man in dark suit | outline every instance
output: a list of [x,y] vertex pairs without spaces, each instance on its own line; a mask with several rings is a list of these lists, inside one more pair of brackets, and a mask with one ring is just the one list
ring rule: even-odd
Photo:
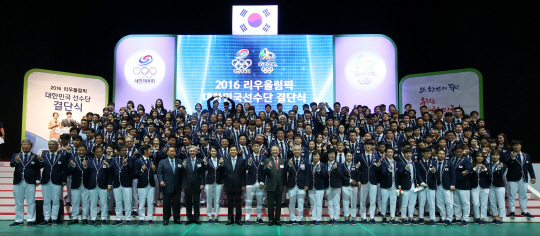
[[173,147],[169,147],[167,151],[168,159],[165,159],[159,162],[158,171],[158,180],[160,183],[160,190],[163,191],[163,224],[168,226],[171,213],[171,206],[172,204],[173,217],[175,224],[181,224],[180,219],[180,204],[182,177],[181,159],[175,157],[176,153],[176,149]]
[[507,176],[508,194],[508,202],[510,210],[509,216],[512,218],[515,217],[515,200],[518,196],[516,195],[519,194],[519,203],[521,211],[521,215],[530,218],[535,218],[527,210],[527,188],[529,175],[531,184],[536,184],[536,179],[530,155],[522,151],[522,145],[520,140],[512,140],[511,144],[512,146],[512,150],[506,160],[506,164],[508,168]]
[[[264,172],[266,177],[266,181],[265,183],[267,192],[268,212],[269,222],[268,226],[276,225],[281,226],[280,218],[281,212],[281,202],[282,192],[286,189],[285,182],[286,178],[285,176],[286,172],[285,167],[285,159],[279,158],[280,151],[279,146],[275,145],[271,147],[271,157],[265,159],[265,165]],[[276,207],[274,216],[274,206]]]
[[68,112],[66,113],[67,119],[63,119],[61,123],[62,126],[65,127],[77,127],[77,122],[73,119],[72,118],[72,112]]
[[[241,220],[242,215],[241,204],[241,198],[242,192],[245,188],[246,184],[245,164],[245,160],[238,155],[238,148],[232,144],[229,148],[229,157],[224,160],[223,156],[220,159],[220,165],[224,166],[224,173],[222,177],[222,181],[224,182],[224,186],[227,193],[228,205],[228,221],[225,225],[229,225],[233,224],[233,220],[235,220],[235,224],[242,225]],[[236,219],[234,219],[233,209],[236,208]]]
[[[199,206],[200,196],[201,190],[204,189],[205,182],[205,178],[204,178],[207,165],[207,161],[205,157],[204,161],[197,157],[197,147],[191,145],[188,149],[189,154],[189,158],[184,159],[182,164],[183,168],[182,183],[182,188],[184,189],[185,193],[186,212],[188,220],[186,223],[186,225],[193,223],[197,224],[201,224],[199,220],[200,212]],[[194,207],[194,215],[192,215],[192,210]]]

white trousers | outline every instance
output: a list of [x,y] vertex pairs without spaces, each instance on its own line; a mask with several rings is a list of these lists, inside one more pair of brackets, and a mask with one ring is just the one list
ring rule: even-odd
[[460,221],[463,220],[467,221],[469,220],[470,210],[471,212],[470,203],[471,191],[469,190],[463,190],[455,189],[453,192],[453,200],[454,198],[453,204],[455,217],[456,221]]
[[[490,188],[489,195],[491,210],[493,216],[506,217],[505,200],[505,187],[495,187],[491,186]],[[497,207],[498,204],[498,209]]]
[[358,191],[358,187],[348,186],[342,186],[342,195],[343,207],[344,217],[352,217],[351,221],[352,220],[357,217],[357,213]]
[[390,216],[391,218],[395,218],[396,213],[397,195],[395,184],[392,184],[392,187],[387,189],[385,188],[381,188],[382,201],[381,212],[383,216],[385,216],[387,211],[388,203],[389,201],[390,205]]
[[373,220],[375,218],[375,214],[377,197],[378,186],[370,183],[366,183],[368,184],[361,185],[361,189],[360,190],[361,194],[360,201],[361,217],[364,219],[368,218],[367,217],[367,212],[366,214],[367,205],[366,201],[368,196],[369,196],[370,209],[370,215]]
[[62,199],[62,185],[56,185],[49,181],[50,182],[44,185],[41,185],[43,198],[43,207],[44,219],[48,221],[49,220],[58,220],[58,214],[60,207],[60,199]]
[[486,218],[487,216],[487,210],[489,195],[489,188],[481,188],[478,184],[477,188],[472,189],[470,192],[471,192],[473,207],[474,212],[474,216],[476,219],[481,218]]
[[89,213],[90,199],[89,194],[89,190],[85,188],[83,184],[81,182],[81,186],[77,189],[71,189],[72,195],[72,213],[71,211],[72,220],[78,220],[79,215],[79,211],[81,203],[82,201],[82,219],[84,220],[88,218]]
[[95,221],[97,217],[97,211],[98,197],[99,199],[100,208],[101,212],[101,220],[107,220],[108,209],[107,204],[107,196],[108,194],[107,189],[100,189],[100,188],[96,186],[96,188],[89,190],[90,200],[90,211],[91,221]]
[[429,214],[430,220],[436,221],[435,214],[435,202],[436,190],[432,190],[428,188],[426,188],[418,192],[419,210],[419,219],[423,219],[424,218],[426,202],[427,202],[427,207]]
[[507,182],[508,186],[508,202],[510,210],[510,212],[514,212],[515,211],[515,207],[516,195],[519,194],[519,202],[520,208],[522,213],[527,212],[527,206],[528,202],[527,197],[527,190],[528,184],[522,178],[518,181],[509,181]]
[[116,215],[116,219],[121,221],[123,216],[122,211],[125,211],[126,219],[126,220],[130,220],[131,218],[131,208],[132,192],[132,188],[128,187],[122,187],[121,185],[117,188],[113,189],[114,193],[116,208],[115,206]]
[[313,188],[313,189],[308,191],[311,203],[312,213],[311,211],[312,216],[312,220],[319,221],[321,221],[322,215],[322,206],[323,200],[324,190],[317,190]]
[[35,194],[36,188],[35,184],[30,184],[26,183],[24,179],[18,184],[13,186],[13,193],[15,201],[15,214],[16,212],[15,222],[22,223],[24,220],[24,200],[26,197],[27,205],[27,222],[35,222],[36,218],[36,213]]
[[150,183],[144,188],[137,188],[139,199],[139,220],[144,220],[145,218],[145,212],[144,208],[146,202],[147,205],[147,220],[153,220],[154,207],[155,187],[151,187]]
[[439,185],[437,186],[436,197],[436,203],[440,213],[441,219],[441,220],[445,221],[447,220],[451,220],[453,216],[453,195],[451,191],[450,190],[446,190],[441,186],[443,185]]
[[138,184],[138,179],[132,179],[132,195],[133,193],[132,200],[132,211],[133,211],[137,212],[139,208],[139,199],[137,186]]
[[[290,220],[293,221],[302,221],[303,216],[304,202],[306,191],[303,189],[299,189],[296,185],[293,189],[288,189],[289,201],[289,208]],[[295,203],[298,202],[297,215],[295,215]],[[339,218],[339,197],[337,197],[338,201],[338,220]]]
[[408,218],[406,217],[413,218],[414,216],[414,212],[417,199],[417,193],[415,192],[411,189],[412,190],[403,190],[401,196],[401,215],[403,219]]
[[329,215],[330,219],[339,220],[340,218],[340,197],[341,189],[339,188],[332,188],[330,187],[325,190],[327,198]]
[[[263,198],[265,190],[265,185],[262,190],[261,188],[260,190],[259,185],[260,184],[256,183],[252,185],[246,185],[246,189],[245,210],[246,208],[245,215],[245,219],[246,221],[250,219],[251,213],[253,206],[253,198],[256,197],[257,201],[256,205],[257,209],[257,219],[261,218],[262,216],[263,204]],[[219,191],[216,191],[216,197],[215,204],[216,202],[218,209],[219,207]],[[209,203],[210,202],[210,198],[208,198]],[[210,192],[206,194],[210,194]]]

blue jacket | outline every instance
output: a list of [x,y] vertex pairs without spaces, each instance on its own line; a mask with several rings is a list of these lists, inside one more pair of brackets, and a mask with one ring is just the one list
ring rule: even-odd
[[423,159],[421,159],[415,162],[416,168],[416,169],[421,176],[423,180],[428,186],[428,188],[432,190],[436,190],[437,186],[436,181],[436,173],[434,173],[429,169],[432,167],[436,166],[436,161],[432,159],[429,159],[426,163]]
[[220,184],[222,184],[222,180],[221,177],[223,173],[223,166],[219,165],[219,159],[215,158],[217,159],[215,166],[210,156],[209,158],[207,158],[208,165],[206,171],[205,185],[210,185],[215,183]]
[[[31,152],[28,154],[28,160],[26,161],[23,160],[23,152],[13,154],[10,164],[11,167],[15,167],[14,174],[13,183],[14,185],[19,184],[23,180],[28,184],[34,184],[41,179],[40,170],[42,167],[43,163],[37,160],[37,155]],[[20,157],[21,161],[17,163],[15,160],[16,155]]]
[[[83,185],[85,186],[84,183],[84,167],[83,167],[81,159],[79,156],[75,155],[70,158],[68,162],[68,166],[67,171],[68,169],[68,174],[71,178],[71,189],[77,189]],[[86,160],[88,163],[89,157],[85,156],[82,160]],[[75,164],[74,167],[69,164],[72,160]]]
[[[400,162],[397,164],[398,182],[397,180],[398,185],[397,188],[401,187],[402,190],[411,190],[411,188],[415,188],[419,185],[424,182],[418,172],[416,168],[416,166],[412,160],[410,165],[409,163],[409,170],[406,169],[407,162]],[[411,169],[413,173],[411,178]]]
[[[470,180],[470,188],[474,189],[478,187],[479,184],[481,188],[489,188],[491,183],[491,170],[486,165],[486,170],[484,170],[479,173],[476,171],[472,170],[472,172],[467,176]],[[458,173],[455,174],[458,175]]]
[[325,184],[324,182],[326,178],[327,172],[326,166],[324,163],[320,162],[316,165],[320,165],[321,169],[320,171],[316,171],[316,166],[310,163],[308,166],[309,166],[310,173],[310,177],[308,189],[311,190],[315,189],[316,190],[324,190],[325,188]]
[[55,153],[55,160],[53,161],[51,157],[53,155],[49,152],[42,154],[43,160],[43,170],[41,180],[41,184],[46,184],[50,181],[56,185],[60,185],[67,182],[68,155],[58,152]]
[[[264,168],[264,161],[267,157],[261,153],[259,153],[259,160],[257,161],[254,154],[250,154],[246,161],[247,174],[246,175],[246,185],[250,185],[257,184],[261,182],[265,182],[263,170]],[[250,166],[248,163],[249,158],[253,158],[253,162]]]
[[[353,180],[357,182],[360,182],[360,168],[356,168],[357,163],[353,161],[352,161],[350,166],[348,166],[346,162],[341,165],[343,165],[342,178],[342,186],[351,186],[350,180],[352,179]],[[358,187],[358,185],[351,185],[354,187]]]
[[[112,183],[112,173],[109,171],[111,162],[112,161],[103,156],[99,162],[97,158],[92,158],[92,157],[87,160],[87,167],[83,168],[84,172],[84,184],[85,188],[90,189],[95,189],[97,185],[101,189],[107,189]],[[102,163],[104,159],[110,166],[108,167]]]
[[[285,169],[288,174],[287,181],[287,188],[291,189],[295,186],[297,186],[299,190],[300,189],[304,189],[304,187],[308,187],[309,183],[309,169],[306,168],[307,160],[301,157],[299,157],[299,163],[297,166],[296,161],[293,156],[293,158],[287,160],[286,166],[285,164]],[[293,165],[289,165],[289,160],[293,159]]]
[[487,166],[488,169],[493,170],[489,173],[491,173],[491,179],[490,177],[491,182],[490,184],[494,187],[505,187],[504,176],[505,171],[506,173],[507,168],[505,164],[503,162],[503,166],[501,169],[497,169],[496,166],[494,170],[493,169],[494,164],[495,166],[498,165],[499,161],[497,164],[489,163]]
[[[156,187],[155,179],[154,178],[154,174],[157,174],[158,163],[155,163],[155,160],[150,155],[148,158],[148,162],[146,163],[143,156],[138,157],[134,162],[133,169],[134,173],[133,177],[137,179],[138,179],[137,188],[144,188],[148,186],[150,184],[151,187]],[[142,167],[144,165],[146,165],[146,168],[143,172]],[[155,170],[152,169],[152,165],[153,163],[156,168]]]
[[[460,159],[457,159],[457,157],[453,157],[452,161],[454,164],[455,169],[456,173],[456,186],[455,184],[456,189],[463,190],[471,190],[471,187],[469,181],[470,179],[468,175],[471,174],[472,170],[472,164],[470,160],[464,156]],[[468,174],[464,176],[462,173],[463,171],[467,171]]]
[[380,185],[381,188],[388,189],[392,187],[392,184],[395,184],[396,189],[397,188],[399,184],[397,181],[398,173],[399,169],[398,166],[398,162],[395,160],[392,161],[393,169],[391,172],[389,169],[390,163],[389,159],[383,159],[385,160],[381,160],[380,173],[381,173],[379,177]]
[[117,188],[121,186],[129,188],[132,187],[132,174],[133,169],[132,162],[128,161],[126,165],[123,165],[123,158],[118,157],[120,156],[116,156],[111,159],[111,167],[109,171],[113,172],[112,173],[113,180],[112,181],[113,188]]
[[456,175],[454,166],[452,162],[448,160],[443,160],[441,164],[441,167],[439,171],[438,164],[438,160],[435,164],[437,185],[442,185],[445,190],[450,190],[450,187],[456,185]]
[[[513,159],[509,156],[508,157],[506,163],[508,169],[507,176],[507,181],[518,181],[523,178],[524,182],[528,182],[528,176],[529,174],[532,179],[535,179],[535,175],[530,156],[529,154],[522,152],[523,156],[523,161],[521,161],[518,155]],[[510,155],[511,151],[510,153],[508,155]]]
[[[342,174],[343,168],[342,164],[336,161],[336,160],[332,162],[328,161],[328,165],[326,168],[328,174],[324,181],[325,185],[325,188],[341,188],[342,186]],[[337,164],[337,168],[332,167],[336,162]],[[330,170],[327,169],[330,167]]]
[[370,156],[370,160],[371,160],[368,164],[367,159],[367,157],[364,152],[362,153],[358,153],[358,151],[354,157],[354,162],[356,163],[360,162],[361,164],[361,171],[360,169],[361,177],[361,184],[367,184],[368,182],[374,185],[378,184],[379,167],[376,166],[380,158],[375,152],[372,152]]

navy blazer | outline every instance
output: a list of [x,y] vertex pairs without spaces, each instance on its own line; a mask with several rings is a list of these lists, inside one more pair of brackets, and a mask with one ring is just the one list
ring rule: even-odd
[[[453,157],[452,161],[454,164],[455,169],[456,173],[456,186],[455,184],[456,189],[463,190],[471,190],[471,187],[469,181],[470,179],[468,175],[472,172],[473,172],[472,168],[472,164],[470,160],[464,156],[460,159],[457,159],[457,157]],[[462,172],[466,170],[468,174],[464,176],[463,176]]]
[[[107,159],[103,154],[102,160],[98,161],[98,159],[90,157],[87,161],[87,167],[83,168],[84,172],[84,181],[83,181],[85,188],[90,189],[95,189],[97,185],[101,189],[107,189],[109,185],[112,185],[112,173],[109,171],[111,163],[111,160]],[[104,159],[109,165],[109,167],[103,164]]]
[[209,158],[207,158],[208,165],[206,171],[205,185],[210,185],[215,183],[220,184],[222,184],[222,180],[221,177],[223,173],[223,166],[219,165],[219,159],[216,158],[216,164],[215,166],[210,156]]
[[472,170],[472,172],[467,176],[470,180],[470,188],[474,189],[478,187],[479,184],[481,188],[489,188],[491,183],[491,171],[488,165],[485,167],[487,168],[479,173],[476,171]]
[[360,162],[361,164],[361,171],[360,169],[361,177],[361,184],[367,184],[368,182],[374,185],[378,184],[379,167],[376,166],[380,158],[375,152],[371,152],[371,156],[370,158],[371,160],[368,164],[367,159],[367,157],[365,153],[366,152],[358,153],[358,150],[354,157],[354,161],[355,163]]
[[496,169],[498,168],[493,169],[493,165],[499,165],[497,164],[501,162],[497,162],[496,164],[490,163],[487,166],[487,168],[491,170],[491,179],[490,177],[491,182],[491,186],[496,187],[505,187],[504,176],[505,171],[506,173],[507,168],[505,164],[503,162],[503,167],[500,169]]
[[[351,186],[350,179],[354,180],[357,182],[361,181],[360,180],[360,168],[356,168],[357,162],[356,164],[353,160],[351,163],[351,166],[348,166],[346,162],[341,165],[343,165],[342,178],[342,186]],[[353,187],[358,187],[358,185],[353,185]]]
[[[324,181],[325,185],[325,188],[341,188],[342,186],[342,174],[343,168],[342,164],[336,161],[331,162],[329,161],[326,169],[328,172],[328,174]],[[337,168],[334,169],[333,164],[337,163]],[[330,167],[330,170],[328,170],[328,167]]]
[[529,154],[522,152],[523,156],[523,161],[521,161],[517,154],[514,160],[509,156],[511,152],[509,152],[507,160],[505,164],[506,164],[508,169],[507,176],[507,181],[518,181],[523,178],[524,182],[528,182],[528,175],[530,175],[531,179],[535,179],[535,175],[530,156]]
[[426,163],[423,159],[419,159],[419,160],[415,162],[417,173],[422,176],[423,181],[427,184],[429,189],[434,190],[436,190],[437,186],[436,181],[436,174],[431,171],[430,172],[430,168],[435,166],[436,161],[430,158]]
[[[255,155],[254,154],[250,154],[246,161],[247,174],[246,175],[246,185],[250,185],[257,184],[261,182],[265,182],[265,176],[263,171],[264,169],[264,161],[267,157],[261,153],[259,153],[258,160],[255,159]],[[250,166],[247,160],[250,158],[253,158],[253,162]]]
[[[419,185],[424,182],[418,172],[416,168],[416,166],[413,161],[409,166],[410,168],[408,171],[406,168],[407,162],[399,162],[397,165],[397,169],[398,177],[396,182],[398,183],[398,189],[400,186],[402,190],[411,190],[412,188],[416,188]],[[413,171],[413,175],[411,178],[411,169]]]
[[[138,157],[134,162],[133,168],[134,174],[134,178],[138,179],[137,188],[144,188],[148,186],[150,184],[151,187],[156,187],[155,179],[154,178],[154,174],[157,174],[157,168],[158,168],[157,164],[154,159],[150,156],[149,155],[148,160],[147,164],[143,156]],[[143,165],[146,165],[146,170],[143,171],[142,168]],[[154,171],[152,168],[152,164],[157,167]]]
[[[323,163],[319,161],[320,162],[316,165],[312,163],[309,164],[310,176],[308,190],[314,190],[312,189],[319,190],[324,190],[325,188],[325,184],[324,182],[326,178],[327,173],[326,164]],[[320,171],[317,171],[315,167],[319,165],[320,165],[321,169]]]
[[380,173],[381,173],[379,179],[381,188],[388,189],[392,187],[392,184],[395,184],[396,189],[397,188],[399,184],[397,181],[398,173],[399,169],[398,166],[398,162],[395,160],[392,161],[393,168],[391,172],[389,168],[390,164],[390,160],[385,158],[386,159],[381,160]]
[[124,187],[131,188],[132,186],[132,174],[133,169],[132,162],[128,161],[126,165],[124,167],[123,162],[123,158],[118,157],[120,156],[116,156],[111,159],[111,166],[109,171],[111,171],[113,180],[112,181],[113,188],[117,188],[121,186]]
[[[11,167],[15,167],[14,173],[13,184],[15,185],[19,184],[23,180],[28,184],[36,184],[36,182],[41,180],[40,170],[44,164],[37,160],[37,155],[33,153],[29,152],[28,157],[28,161],[24,162],[23,159],[23,152],[13,154],[10,164]],[[14,158],[18,155],[20,157],[21,161],[17,163]]]
[[[177,158],[174,159],[174,165],[176,166],[172,167],[171,168],[171,164],[170,157],[159,162],[158,169],[158,184],[164,182],[166,186],[164,187],[160,187],[160,191],[164,193],[172,193],[176,191],[181,191],[182,177],[183,168],[181,168],[182,164],[181,159]],[[173,168],[175,169],[173,174]]]
[[200,190],[200,186],[205,184],[205,173],[207,165],[204,164],[202,159],[195,157],[195,165],[193,168],[191,157],[182,160],[182,164],[185,161],[187,166],[182,166],[183,170],[183,174],[182,179],[183,179],[182,186],[183,189],[188,189],[191,187],[196,190]]
[[60,185],[67,182],[68,156],[64,153],[57,151],[55,154],[55,160],[51,159],[52,153],[48,152],[42,154],[43,160],[43,170],[41,178],[41,184],[46,184],[50,181],[56,185]]
[[[79,156],[75,155],[70,158],[68,162],[68,166],[67,171],[68,169],[68,174],[71,178],[71,189],[77,189],[81,187],[81,185],[87,186],[84,183],[84,168],[82,164],[82,162]],[[69,164],[72,160],[75,164],[76,165],[74,167]],[[89,159],[86,155],[83,159],[83,160],[87,160],[87,164]]]
[[293,166],[289,165],[289,160],[287,160],[287,164],[285,166],[285,170],[286,170],[288,174],[287,181],[287,188],[291,189],[295,186],[297,186],[299,190],[300,189],[304,189],[304,187],[308,187],[309,183],[309,169],[306,169],[306,165],[308,162],[307,160],[301,157],[299,157],[299,163],[297,167],[296,160],[294,157],[290,159],[294,160],[293,161]]
[[246,173],[245,168],[246,164],[245,163],[246,161],[239,156],[241,155],[236,155],[236,164],[233,170],[231,157],[224,159],[224,168],[222,180],[224,184],[225,189],[240,189],[246,186]]
[[438,160],[435,164],[437,185],[441,185],[442,183],[442,187],[446,190],[450,190],[450,186],[455,186],[456,182],[456,178],[455,175],[456,175],[454,166],[452,162],[448,160],[443,160],[441,164],[441,167],[439,171],[438,164]]

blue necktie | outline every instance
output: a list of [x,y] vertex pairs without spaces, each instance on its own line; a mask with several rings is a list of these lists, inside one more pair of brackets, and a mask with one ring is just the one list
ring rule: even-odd
[[232,166],[233,172],[235,169],[236,158],[232,158]]
[[175,159],[171,160],[171,165],[173,173],[174,175],[175,173],[175,169],[174,160]]

